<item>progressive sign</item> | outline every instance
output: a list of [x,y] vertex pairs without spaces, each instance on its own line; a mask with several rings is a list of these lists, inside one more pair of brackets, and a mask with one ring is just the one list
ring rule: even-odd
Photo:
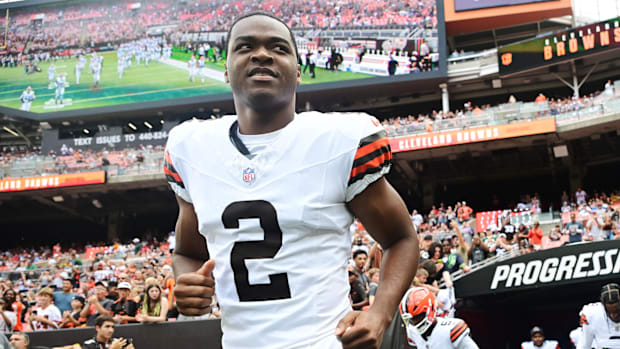
[[620,278],[620,240],[615,240],[573,244],[561,247],[536,252],[508,259],[477,270],[455,281],[455,291],[457,297],[469,297],[551,286],[556,286],[601,280]]

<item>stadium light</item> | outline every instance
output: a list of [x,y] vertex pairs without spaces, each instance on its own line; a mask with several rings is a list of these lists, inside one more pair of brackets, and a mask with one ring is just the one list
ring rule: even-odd
[[163,119],[159,121],[161,122],[160,123],[163,125],[165,122]]
[[129,122],[128,125],[129,127],[135,131],[137,130],[137,128],[133,123]]
[[95,199],[93,200],[91,201],[93,202],[91,202],[93,206],[99,209],[103,207],[103,206],[99,200]]
[[52,199],[54,202],[64,202],[64,200],[63,196],[59,195],[55,196],[53,196]]
[[148,121],[144,121],[144,125],[150,129],[154,128],[153,127]]
[[2,128],[7,132],[13,135],[14,136],[19,137],[19,134],[9,128],[5,126]]
[[83,128],[83,132],[86,134],[89,134],[91,132],[89,130],[85,128],[84,130]]

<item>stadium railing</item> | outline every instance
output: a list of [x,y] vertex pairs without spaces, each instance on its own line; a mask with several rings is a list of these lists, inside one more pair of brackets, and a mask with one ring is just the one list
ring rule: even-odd
[[[551,107],[549,103],[521,102],[510,104],[504,104],[481,111],[478,116],[471,112],[465,113],[463,117],[457,117],[449,119],[432,121],[432,132],[469,129],[478,127],[499,125],[554,117],[558,123],[562,125],[587,119],[592,119],[613,114],[620,112],[620,95],[611,97],[595,99],[592,105],[575,107],[579,110],[561,112]],[[393,137],[428,133],[426,123],[420,122],[414,124],[399,126],[389,130],[388,134]]]

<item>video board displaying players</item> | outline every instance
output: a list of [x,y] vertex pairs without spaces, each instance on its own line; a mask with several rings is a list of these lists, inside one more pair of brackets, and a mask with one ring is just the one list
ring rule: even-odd
[[101,1],[81,1],[71,0],[42,5],[12,8],[8,14],[6,47],[0,51],[0,106],[36,113],[48,113],[213,95],[229,94],[231,90],[224,77],[226,54],[226,32],[233,20],[241,14],[257,10],[268,11],[283,19],[293,30],[296,36],[302,70],[302,86],[318,84],[329,89],[332,82],[348,82],[355,86],[356,80],[374,78],[385,83],[384,77],[406,75],[414,79],[444,76],[446,71],[440,38],[443,33],[443,20],[435,0],[342,0],[335,6],[327,0],[273,0],[266,2],[255,0],[201,0],[189,2],[174,0],[140,1],[109,0]]

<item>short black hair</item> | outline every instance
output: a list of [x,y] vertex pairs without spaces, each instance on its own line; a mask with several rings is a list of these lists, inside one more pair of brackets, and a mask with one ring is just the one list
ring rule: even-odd
[[109,315],[100,315],[96,318],[95,323],[95,327],[101,327],[106,322],[111,322],[115,324],[116,323],[114,319]]
[[361,250],[356,250],[353,254],[353,259],[355,259],[358,255],[363,254],[367,256],[368,256],[368,253],[366,251],[359,249]]
[[227,33],[226,42],[226,57],[230,55],[229,49],[231,34],[233,27],[240,21],[247,18],[255,16],[265,16],[274,19],[283,24],[284,24],[288,31],[294,48],[297,60],[299,60],[299,54],[298,49],[296,43],[295,37],[290,27],[284,21],[273,14],[269,12],[261,11],[253,11],[244,14],[236,18],[231,25]]

